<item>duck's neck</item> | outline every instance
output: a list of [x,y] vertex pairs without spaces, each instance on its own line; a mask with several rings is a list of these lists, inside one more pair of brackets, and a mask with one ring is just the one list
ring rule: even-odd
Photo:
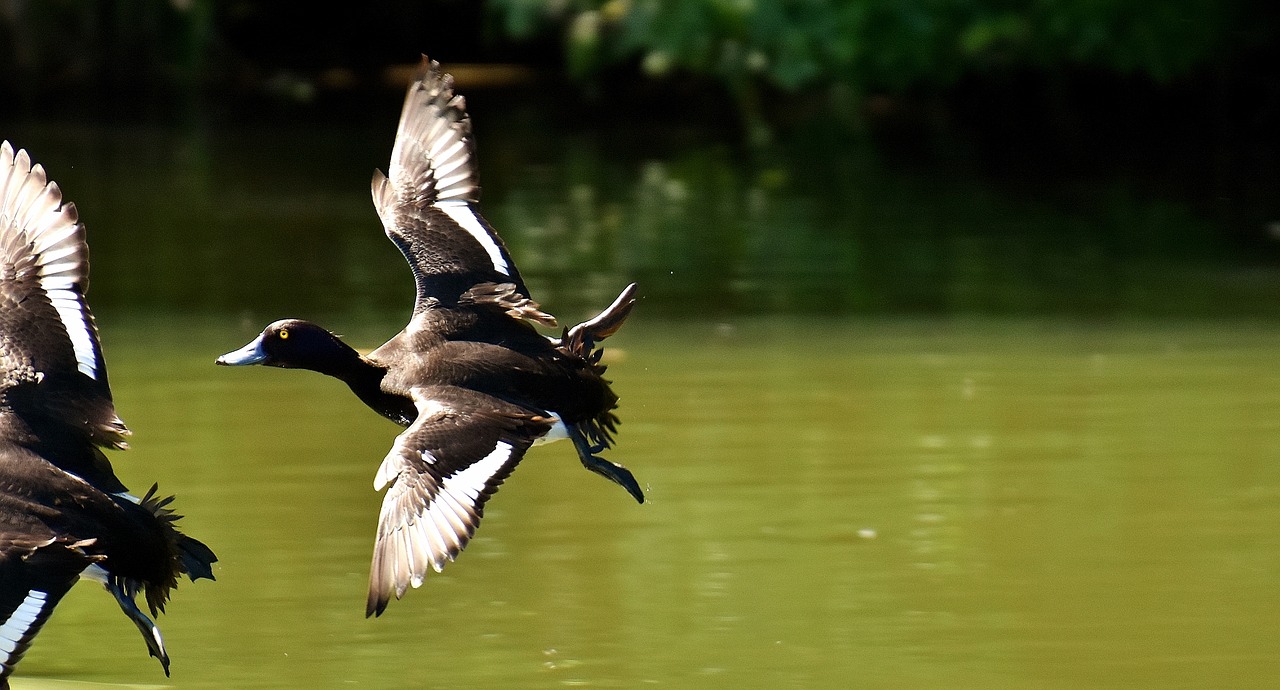
[[336,378],[348,384],[353,390],[371,385],[375,387],[386,370],[360,355],[357,351],[335,336],[330,336],[329,342],[323,346],[307,353],[307,356],[297,358],[283,366],[289,366],[307,369]]
[[308,368],[343,381],[361,401],[380,414],[403,426],[407,426],[417,415],[412,401],[404,397],[390,394],[383,390],[382,384],[387,371],[386,367],[362,355],[335,337],[337,347],[333,353]]
[[323,336],[302,345],[294,355],[278,365],[288,367],[303,368],[337,378],[345,381],[348,376],[356,375],[365,366],[361,355],[335,335],[325,332]]

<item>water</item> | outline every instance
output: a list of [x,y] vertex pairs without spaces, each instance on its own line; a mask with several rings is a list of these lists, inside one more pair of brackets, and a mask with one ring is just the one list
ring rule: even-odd
[[12,136],[43,160],[88,221],[94,260],[92,298],[103,333],[117,406],[135,433],[132,451],[111,454],[119,475],[137,492],[157,481],[186,516],[181,525],[219,552],[218,581],[182,585],[160,623],[175,663],[167,681],[113,601],[89,584],[66,598],[22,665],[13,687],[74,687],[73,682],[165,684],[180,688],[373,687],[710,687],[881,688],[1270,687],[1279,682],[1280,559],[1279,348],[1272,275],[1238,269],[1193,211],[1104,185],[1070,210],[939,171],[899,170],[846,159],[737,161],[717,144],[685,150],[664,139],[646,156],[635,141],[507,134],[495,125],[481,147],[488,216],[505,236],[539,300],[569,323],[603,305],[630,279],[640,279],[644,301],[608,351],[624,424],[611,458],[633,469],[649,497],[643,506],[580,466],[567,443],[535,448],[489,505],[479,533],[460,559],[372,621],[362,617],[368,564],[379,501],[371,477],[399,429],[363,407],[340,383],[308,372],[215,368],[211,362],[278,316],[313,317],[368,349],[403,327],[413,286],[399,256],[381,234],[366,193],[368,173],[391,146],[388,129],[203,132],[22,127]]
[[[211,357],[239,340],[235,325],[211,319],[119,319],[105,331],[119,407],[135,431],[134,450],[113,455],[119,473],[136,488],[154,479],[178,495],[185,527],[219,551],[218,582],[182,585],[161,623],[174,656],[174,687],[454,687],[458,686],[721,687],[1264,687],[1277,680],[1275,632],[1280,472],[1275,466],[1280,359],[1271,327],[1160,323],[1101,326],[1042,320],[862,321],[760,318],[705,324],[647,319],[641,314],[618,336],[612,371],[623,400],[624,427],[613,457],[635,470],[650,499],[642,506],[579,466],[567,444],[535,448],[493,501],[476,539],[459,560],[373,621],[362,618],[367,566],[378,504],[370,477],[398,429],[360,406],[337,382],[307,372],[215,369]],[[84,585],[64,603],[21,668],[25,677],[157,683],[159,671],[109,597]]]

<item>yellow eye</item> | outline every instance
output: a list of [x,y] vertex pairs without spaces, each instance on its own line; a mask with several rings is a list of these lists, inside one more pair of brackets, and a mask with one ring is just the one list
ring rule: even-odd
[[288,339],[289,335],[289,331],[286,329],[281,329],[278,334],[278,337],[282,340]]

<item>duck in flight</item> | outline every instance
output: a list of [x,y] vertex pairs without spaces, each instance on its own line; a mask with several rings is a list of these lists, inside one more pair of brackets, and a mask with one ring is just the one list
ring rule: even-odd
[[84,228],[72,203],[63,203],[61,190],[29,156],[6,141],[0,144],[0,689],[9,688],[7,680],[60,600],[81,577],[100,581],[142,633],[150,654],[159,660],[168,676],[170,662],[159,629],[134,601],[141,591],[153,616],[162,611],[179,575],[213,580],[214,553],[202,543],[177,531],[169,498],[157,497],[155,485],[141,499],[128,493],[101,448],[125,449],[128,429],[115,412],[96,325],[85,298],[89,268]]
[[340,379],[370,408],[404,427],[375,474],[375,490],[385,489],[372,560],[366,615],[381,615],[393,594],[398,600],[410,586],[420,586],[429,567],[437,571],[456,558],[476,531],[486,502],[535,443],[570,438],[584,467],[620,485],[642,504],[645,497],[630,471],[599,456],[611,446],[618,421],[614,413],[618,399],[607,382],[598,342],[618,331],[635,302],[635,284],[628,285],[611,305],[594,318],[564,330],[559,338],[540,335],[531,324],[556,327],[556,320],[533,301],[505,245],[476,209],[479,194],[470,121],[463,97],[453,94],[453,78],[424,56],[417,79],[408,89],[387,175],[374,171],[372,199],[389,238],[407,259],[417,287],[411,320],[400,333],[364,356],[327,330],[309,322],[290,318],[270,324],[250,343],[217,359],[218,365],[262,365],[313,370]]

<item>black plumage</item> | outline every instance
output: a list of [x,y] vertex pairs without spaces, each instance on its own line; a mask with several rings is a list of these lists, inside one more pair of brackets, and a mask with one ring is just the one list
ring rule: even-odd
[[224,365],[258,364],[314,370],[343,380],[366,405],[407,429],[398,437],[376,473],[375,488],[386,488],[375,544],[366,614],[382,614],[390,598],[421,584],[428,566],[438,571],[455,558],[475,532],[487,500],[535,442],[570,437],[584,465],[622,486],[641,503],[643,493],[629,470],[598,456],[613,443],[617,398],[605,378],[597,343],[617,331],[635,303],[635,285],[629,285],[601,315],[564,331],[559,339],[540,335],[532,324],[554,327],[557,321],[534,302],[505,245],[476,209],[479,196],[470,123],[463,98],[453,93],[453,79],[424,56],[420,73],[408,90],[387,175],[375,171],[372,187],[374,203],[389,238],[402,251],[415,279],[416,295],[410,323],[375,351],[363,356],[324,328],[295,318],[272,323],[250,344],[217,360]]
[[128,494],[101,448],[127,448],[128,429],[116,414],[96,326],[84,296],[88,283],[88,260],[84,229],[73,204],[63,203],[61,190],[29,156],[6,142],[0,143],[0,687],[7,687],[7,678],[63,595],[82,575],[102,581],[143,635],[150,653],[161,661],[167,676],[170,662],[158,629],[133,601],[142,592],[153,617],[162,610],[180,574],[213,579],[211,565],[217,558],[204,544],[177,531],[176,516],[153,488],[142,499]]

